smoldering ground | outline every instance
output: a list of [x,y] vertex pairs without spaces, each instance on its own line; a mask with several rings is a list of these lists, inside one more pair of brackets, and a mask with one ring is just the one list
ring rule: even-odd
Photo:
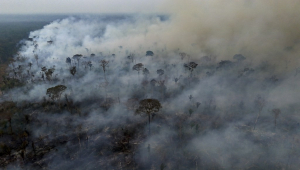
[[[12,109],[11,121],[3,121],[1,142],[8,138],[17,142],[8,143],[2,142],[2,166],[7,166],[13,169],[17,168],[82,169],[207,169],[297,169],[299,160],[299,144],[298,87],[299,77],[297,68],[298,42],[298,2],[264,1],[190,1],[184,4],[180,1],[173,1],[164,9],[173,12],[167,16],[112,16],[72,17],[55,21],[40,30],[31,32],[29,38],[22,47],[8,70],[7,82],[2,100],[12,101],[16,104],[1,104],[3,110]],[[146,113],[135,114],[141,100],[147,98],[158,99],[162,106],[161,110],[150,116],[150,124]],[[51,98],[51,93],[47,94],[47,89],[62,84],[67,88],[56,97]],[[190,62],[198,63],[196,67],[189,66]],[[142,62],[142,68],[133,67]],[[103,60],[109,63],[105,66],[101,65]]]

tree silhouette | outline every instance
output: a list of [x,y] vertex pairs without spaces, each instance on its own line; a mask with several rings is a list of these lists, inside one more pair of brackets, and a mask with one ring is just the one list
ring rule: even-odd
[[70,65],[71,65],[71,58],[69,57],[66,58],[66,63]]
[[54,100],[58,100],[61,96],[61,95],[65,90],[67,87],[63,85],[58,85],[54,87],[52,87],[47,89],[46,95],[48,95],[54,102]]
[[146,75],[146,76],[150,74],[149,70],[146,68],[143,69],[143,74]]
[[195,68],[196,68],[198,64],[194,62],[191,62],[187,64],[184,64],[184,67],[188,69],[191,73],[191,77],[192,77],[192,73]]
[[149,125],[149,135],[150,133],[150,116],[154,114],[154,113],[159,111],[162,107],[160,103],[157,99],[144,99],[139,102],[139,106],[135,113],[137,114],[146,113],[144,114],[148,115]]
[[109,64],[109,61],[105,60],[101,60],[100,62],[100,66],[103,68],[105,80],[106,80],[106,73],[105,75],[107,65]]
[[70,73],[74,76],[76,72],[76,66],[74,66],[70,68]]
[[147,51],[146,54],[146,56],[154,56],[154,55],[153,51]]
[[197,108],[202,104],[200,102],[196,102],[196,106]]
[[142,69],[143,71],[143,64],[141,63],[137,63],[139,64],[134,65],[132,69],[137,71],[138,73],[139,76],[139,73]]
[[80,54],[75,54],[73,57],[73,59],[77,60],[78,64],[78,69],[79,67],[79,60],[81,59],[82,55]]
[[194,98],[193,97],[192,95],[189,95],[189,99],[190,101]]

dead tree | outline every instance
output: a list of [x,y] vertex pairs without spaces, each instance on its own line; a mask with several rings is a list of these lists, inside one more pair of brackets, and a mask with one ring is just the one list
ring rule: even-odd
[[105,71],[106,73],[106,67],[108,66],[109,62],[110,61],[102,60],[100,61],[100,65],[103,69],[104,75],[104,77],[106,81],[106,76]]

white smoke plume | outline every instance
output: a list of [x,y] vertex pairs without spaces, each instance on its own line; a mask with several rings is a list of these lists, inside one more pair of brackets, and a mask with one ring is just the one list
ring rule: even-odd
[[[235,0],[228,2],[219,0],[185,1],[174,0],[161,8],[169,15],[128,15],[71,17],[54,21],[42,29],[31,32],[29,38],[22,47],[8,71],[9,77],[25,82],[23,86],[5,91],[3,99],[10,100],[25,108],[23,113],[31,116],[33,125],[24,125],[32,134],[33,138],[40,138],[46,143],[55,143],[55,150],[48,153],[43,161],[50,169],[70,169],[77,165],[79,169],[93,169],[90,165],[107,168],[168,169],[253,169],[257,167],[264,169],[297,169],[299,162],[298,154],[299,142],[299,116],[297,115],[299,96],[297,85],[300,81],[297,68],[299,49],[299,10],[300,2],[292,1],[267,0],[241,1]],[[163,109],[150,117],[151,123],[148,128],[147,115],[141,117],[134,114],[140,100],[147,98],[159,99]],[[61,84],[68,88],[55,100],[46,95],[47,89]],[[150,73],[145,75],[145,70],[132,69],[140,62]],[[105,70],[101,66],[101,59],[109,62]],[[82,164],[73,164],[70,158],[78,159]],[[47,77],[46,73],[49,68],[53,73]],[[195,68],[190,67],[191,62],[198,64]],[[70,70],[75,67],[77,72],[73,75]]]

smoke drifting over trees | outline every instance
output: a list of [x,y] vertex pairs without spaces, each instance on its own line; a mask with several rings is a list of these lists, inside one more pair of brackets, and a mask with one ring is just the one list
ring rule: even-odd
[[[9,66],[3,88],[3,94],[0,99],[1,121],[0,151],[2,167],[39,169],[43,167],[50,169],[214,169],[297,169],[299,165],[300,118],[298,114],[300,97],[298,86],[300,79],[297,74],[299,49],[299,3],[294,1],[239,1],[225,2],[217,0],[209,1],[202,0],[183,4],[179,1],[175,1],[167,8],[178,12],[165,16],[112,16],[72,17],[55,21],[41,29],[30,33],[31,40],[25,41],[14,61]],[[146,101],[155,101],[155,110],[146,112],[142,104],[148,106]],[[136,110],[145,113],[136,115]],[[16,142],[9,143],[7,139]]]

